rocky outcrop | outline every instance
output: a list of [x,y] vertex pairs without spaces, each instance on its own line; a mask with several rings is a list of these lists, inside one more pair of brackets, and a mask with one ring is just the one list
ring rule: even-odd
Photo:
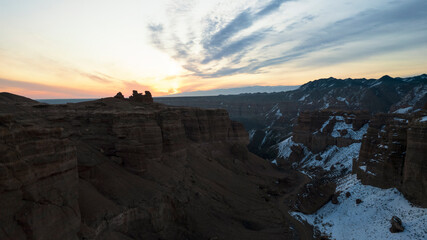
[[1,157],[0,166],[0,204],[1,208],[0,221],[0,239],[78,239],[77,234],[80,228],[80,213],[78,201],[78,182],[77,163],[75,147],[67,139],[62,136],[63,132],[60,128],[52,128],[40,127],[34,124],[23,124],[18,122],[10,115],[0,115],[0,153]]
[[[406,155],[404,160],[402,185],[400,188],[408,200],[423,207],[427,207],[427,140],[427,113],[423,118],[419,117],[414,118],[410,123],[407,132],[407,138]],[[420,120],[424,119],[424,121]]]
[[[264,158],[272,160],[277,157],[277,152],[274,152],[274,146],[290,136],[299,114],[305,111],[329,110],[350,112],[355,111],[367,111],[371,114],[382,112],[398,112],[403,113],[416,111],[422,108],[427,100],[427,74],[405,78],[393,78],[389,76],[385,76],[379,79],[341,79],[329,78],[312,81],[305,84],[293,91],[270,93],[263,93],[198,97],[174,97],[156,98],[154,101],[175,106],[187,106],[209,108],[222,108],[228,111],[232,119],[243,123],[246,129],[254,133],[249,146],[250,151]],[[319,139],[320,143],[325,139]]]
[[[272,191],[262,191],[259,186],[264,186],[268,189],[278,189],[277,179],[299,179],[301,175],[293,171],[281,172],[276,170],[267,162],[247,152],[248,135],[241,124],[230,120],[225,110],[170,107],[160,104],[126,100],[114,98],[107,98],[95,101],[62,105],[42,105],[33,103],[18,107],[14,106],[0,108],[2,118],[0,130],[0,152],[4,157],[0,163],[0,202],[8,210],[0,215],[0,239],[7,239],[201,239],[224,238],[277,239],[297,237],[311,230],[293,221],[277,196],[266,201]],[[295,183],[280,187],[281,191],[292,191],[299,185]]]
[[145,94],[139,93],[135,90],[133,90],[133,93],[130,97],[129,95],[129,100],[132,101],[139,102],[152,103],[153,101],[153,99],[151,93],[149,91],[145,91]]
[[363,139],[359,157],[353,166],[353,171],[358,174],[358,177],[361,178],[363,184],[371,185],[383,188],[389,188],[397,186],[401,183],[402,179],[403,163],[406,151],[406,135],[408,123],[408,119],[403,115],[395,115],[381,114],[376,116],[370,121],[370,126],[365,137]]
[[345,147],[356,142],[360,142],[363,133],[358,134],[358,131],[369,122],[370,114],[361,111],[351,112],[321,111],[306,111],[300,113],[297,124],[295,126],[293,132],[293,141],[296,143],[300,143],[308,147],[308,149],[314,153],[318,153],[324,151],[329,146],[335,145],[339,147]]
[[316,212],[333,198],[335,192],[336,186],[335,182],[328,181],[324,179],[318,179],[311,181],[304,186],[298,194],[296,200],[294,204],[294,209],[305,214],[312,214]]
[[424,173],[427,168],[427,163],[426,159],[427,149],[425,144],[427,137],[427,123],[420,120],[427,112],[421,111],[412,115],[394,114],[381,114],[377,115],[371,120],[369,128],[366,135],[363,139],[359,157],[353,164],[353,171],[364,184],[371,185],[382,188],[397,188],[412,202],[423,207],[427,207],[427,179]]
[[124,95],[120,92],[118,92],[114,97],[114,98],[123,99],[124,99]]
[[402,232],[404,231],[404,227],[403,227],[401,219],[395,216],[393,216],[390,221],[391,225],[390,229],[389,229],[391,233],[395,233]]

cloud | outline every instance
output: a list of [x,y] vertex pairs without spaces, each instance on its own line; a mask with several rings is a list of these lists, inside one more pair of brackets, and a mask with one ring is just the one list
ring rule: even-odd
[[79,72],[80,74],[81,75],[90,79],[96,82],[101,83],[107,84],[112,83],[114,82],[113,78],[104,74],[93,74],[89,73]]
[[161,24],[154,24],[152,23],[148,25],[148,29],[151,34],[150,38],[153,45],[160,49],[163,49],[163,44],[161,40],[161,36],[163,32],[163,25]]
[[244,51],[249,48],[254,44],[262,40],[265,34],[268,30],[266,28],[262,30],[254,33],[248,36],[246,36],[238,40],[234,41],[229,44],[224,46],[217,51],[214,51],[211,56],[207,56],[201,63],[206,64],[214,60],[218,60],[236,53],[244,54],[246,53],[241,51]]
[[[164,51],[181,63],[183,68],[202,78],[214,78],[236,74],[245,73],[254,74],[265,68],[303,60],[310,64],[312,54],[330,52],[330,48],[342,48],[342,51],[334,51],[344,56],[332,56],[325,61],[334,64],[340,59],[346,60],[345,56],[361,58],[390,51],[408,48],[407,42],[411,42],[414,47],[424,43],[427,36],[427,28],[424,24],[427,20],[427,2],[422,0],[389,2],[385,0],[375,4],[371,4],[367,1],[353,3],[348,6],[332,0],[326,0],[325,7],[320,10],[314,8],[314,1],[309,0],[293,3],[294,8],[282,7],[288,1],[282,0],[273,0],[263,5],[258,4],[238,11],[233,17],[206,17],[201,25],[202,29],[196,30],[193,23],[188,24],[189,28],[180,34],[176,34],[179,28],[169,29],[167,25],[160,24],[149,27],[153,45]],[[346,48],[355,43],[362,43],[370,45],[357,44],[358,46],[369,50]],[[286,17],[294,11],[298,11],[298,7],[308,9],[290,17]],[[179,22],[178,19],[171,19],[170,22]],[[282,14],[276,14],[280,8]],[[214,11],[211,15],[220,14]],[[377,48],[369,47],[378,44]],[[397,37],[403,35],[407,38]],[[335,14],[342,12],[346,14]]]
[[[263,38],[263,34],[266,30],[259,31],[251,34],[251,35],[242,37],[236,40],[232,40],[237,34],[250,27],[257,21],[278,9],[285,1],[283,0],[274,0],[256,12],[250,9],[246,9],[242,11],[224,26],[213,34],[205,34],[202,40],[198,43],[191,41],[184,43],[177,38],[174,33],[171,33],[172,37],[164,37],[166,38],[173,39],[172,47],[165,49],[165,46],[162,40],[162,36],[165,32],[164,26],[160,23],[156,24],[149,24],[148,28],[150,35],[150,39],[153,45],[160,49],[167,51],[172,56],[176,59],[184,59],[186,62],[184,69],[193,64],[188,64],[190,63],[206,64],[214,60],[218,60],[224,57],[240,52],[248,48]],[[195,60],[193,56],[189,56],[190,49],[199,44],[203,46],[204,55]],[[211,20],[207,20],[205,32],[209,33],[211,29],[215,29],[219,23]],[[194,35],[194,33],[190,31],[189,35]],[[188,10],[186,7],[185,9],[186,13]],[[173,19],[171,22],[175,22]],[[193,66],[191,69],[195,69]]]
[[253,17],[247,10],[242,12],[228,24],[212,36],[208,38],[204,44],[203,44],[205,49],[209,49],[215,47],[219,47],[223,45],[226,41],[239,32],[244,29],[250,27],[253,23]]
[[209,49],[213,47],[218,47],[222,46],[231,38],[240,32],[252,26],[255,22],[268,15],[272,13],[280,7],[286,0],[272,0],[272,1],[256,13],[252,13],[250,9],[245,10],[240,13],[223,28],[216,33],[208,39],[206,41],[204,44],[205,49]]
[[273,0],[262,9],[254,15],[258,16],[256,17],[261,17],[269,14],[278,9],[286,0]]
[[99,92],[95,91],[71,88],[67,87],[57,86],[38,83],[29,82],[25,81],[19,81],[1,78],[0,79],[0,87],[9,88],[14,88],[18,89],[22,92],[45,92],[50,93],[54,96],[62,95],[63,96],[69,96],[90,97],[96,97],[101,95]]
[[[407,25],[406,23],[416,22],[423,18],[427,20],[426,4],[421,5],[412,3],[387,11],[371,10],[363,12],[358,15],[334,22],[325,27],[320,29],[296,46],[289,50],[282,53],[282,56],[255,63],[251,63],[243,67],[232,69],[228,67],[221,69],[214,73],[203,75],[206,77],[219,77],[237,73],[253,73],[262,68],[282,64],[290,61],[299,59],[312,53],[321,51],[332,47],[341,46],[347,43],[356,42],[377,36],[386,34],[397,27],[396,25]],[[394,42],[392,38],[389,42],[384,42],[374,49],[367,46],[370,51],[358,50],[349,51],[349,55],[360,58],[364,56],[374,55],[382,52],[393,51],[423,44],[425,44],[426,33],[424,36],[411,41],[413,45],[409,46],[400,42]],[[418,25],[414,24],[415,28],[427,29],[424,25]],[[337,63],[337,58],[335,57],[334,61],[329,61],[330,64]],[[344,61],[353,59],[344,59],[349,56],[338,58]]]

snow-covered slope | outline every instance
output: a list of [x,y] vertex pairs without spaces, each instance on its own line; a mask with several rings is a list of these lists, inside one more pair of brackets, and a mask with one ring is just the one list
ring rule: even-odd
[[[339,204],[328,203],[311,215],[306,215],[297,211],[292,213],[295,218],[306,221],[313,226],[321,236],[327,236],[331,239],[341,240],[362,239],[402,239],[427,240],[427,209],[412,206],[396,188],[382,189],[367,185],[363,185],[352,172],[354,160],[357,162],[362,144],[362,139],[367,140],[363,137],[367,132],[370,124],[379,125],[375,121],[364,124],[360,122],[351,122],[352,114],[342,114],[331,112],[329,116],[315,114],[303,116],[297,123],[293,136],[277,144],[278,158],[274,161],[280,164],[289,160],[293,167],[309,176],[313,182],[320,178],[330,180],[338,184],[335,192],[342,192],[338,198]],[[401,233],[391,233],[389,229],[391,225],[390,220],[394,215],[402,219],[405,231]],[[320,143],[327,141],[328,145],[320,151],[315,151]],[[408,121],[404,119],[394,117],[394,121]],[[355,199],[361,199],[363,203],[357,204]],[[427,121],[424,116],[416,121]],[[355,129],[352,123],[357,123],[359,127]],[[367,170],[363,165],[365,172],[375,175]],[[346,196],[347,191],[351,196]]]
[[[286,162],[290,157],[295,147],[303,151],[303,155],[302,158],[295,162],[291,162],[293,167],[302,171],[311,177],[315,175],[316,169],[320,168],[329,173],[331,177],[341,176],[350,172],[352,168],[352,162],[353,158],[357,158],[359,154],[361,146],[361,140],[363,136],[367,131],[369,124],[364,124],[359,130],[354,130],[352,123],[346,123],[346,118],[353,117],[352,115],[342,116],[338,114],[330,116],[321,126],[321,127],[312,134],[314,136],[319,135],[328,136],[335,139],[339,138],[348,139],[350,143],[345,146],[334,145],[330,145],[322,151],[317,153],[313,153],[308,146],[301,143],[295,143],[292,136],[288,138],[278,144],[277,145],[278,152],[277,157],[274,161],[276,163],[281,160]],[[326,130],[327,126],[331,129],[328,133]],[[328,126],[332,124],[334,126]]]
[[[358,157],[361,145],[361,143],[354,143],[346,147],[338,147],[334,145],[329,147],[324,151],[318,154],[312,153],[307,147],[302,144],[293,142],[291,137],[278,144],[278,148],[279,152],[278,157],[288,158],[292,152],[292,146],[299,146],[303,149],[305,157],[301,161],[293,163],[293,167],[298,169],[306,174],[312,178],[313,174],[310,170],[317,168],[321,168],[326,171],[330,171],[331,176],[332,175],[344,173],[349,173],[352,168],[352,159]],[[278,164],[276,159],[272,162]],[[331,168],[335,170],[331,172]]]
[[[411,205],[397,189],[382,189],[361,184],[355,175],[349,175],[338,182],[337,191],[343,192],[338,198],[339,204],[335,205],[330,202],[314,214],[310,215],[305,215],[301,213],[291,213],[295,218],[306,221],[312,225],[321,232],[328,235],[331,239],[342,240],[359,240],[363,239],[392,240],[423,240],[427,239],[427,209],[419,208]],[[398,216],[402,221],[406,231],[399,233],[391,233],[389,229],[391,225],[390,220],[394,216]],[[356,199],[362,199],[362,203],[356,205]],[[347,198],[344,194],[348,192],[352,195]]]
[[387,76],[377,79],[345,79],[325,78],[309,82],[292,91],[280,92],[274,88],[275,93],[261,93],[196,97],[165,97],[155,98],[155,101],[176,106],[189,106],[207,108],[222,108],[228,111],[232,119],[243,123],[247,130],[257,130],[251,141],[249,147],[250,151],[264,158],[272,160],[276,157],[271,151],[273,146],[289,137],[292,131],[292,127],[299,114],[304,111],[313,111],[321,109],[339,111],[347,111],[362,110],[370,113],[387,112],[406,112],[411,113],[423,108],[427,100],[427,74],[406,78],[394,78]]

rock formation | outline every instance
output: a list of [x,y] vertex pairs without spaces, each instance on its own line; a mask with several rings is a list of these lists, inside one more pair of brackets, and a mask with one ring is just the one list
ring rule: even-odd
[[1,157],[0,168],[0,204],[1,208],[0,221],[0,239],[78,239],[77,234],[80,228],[80,213],[78,201],[78,182],[76,150],[69,140],[63,136],[63,130],[55,127],[40,127],[35,124],[16,121],[12,115],[1,114],[0,119],[0,153]]
[[395,233],[402,232],[404,231],[404,227],[403,227],[401,219],[395,216],[394,215],[390,221],[391,225],[390,230],[390,232]]
[[359,157],[353,164],[353,171],[364,184],[371,185],[382,188],[389,188],[396,187],[412,202],[423,207],[427,207],[427,176],[424,174],[427,170],[427,146],[426,142],[427,136],[427,121],[420,121],[427,113],[423,110],[411,115],[397,114],[381,114],[377,115],[371,120],[369,129],[366,135],[363,139]]
[[324,151],[329,146],[335,145],[339,147],[345,147],[356,142],[360,142],[359,137],[354,134],[349,134],[349,130],[356,134],[363,126],[369,122],[370,114],[364,111],[347,112],[327,111],[306,111],[300,113],[297,124],[294,126],[293,133],[293,142],[303,144],[309,148],[314,153],[318,153]]
[[209,108],[220,108],[225,109],[229,112],[231,119],[242,122],[247,130],[252,132],[249,147],[250,151],[264,158],[274,160],[277,156],[277,152],[274,152],[274,145],[291,136],[293,128],[297,121],[299,114],[305,111],[331,110],[336,111],[366,111],[370,114],[382,112],[398,112],[403,113],[416,111],[424,106],[427,101],[427,74],[405,78],[394,78],[387,76],[377,79],[337,79],[333,78],[321,79],[309,82],[292,91],[271,93],[263,93],[198,97],[178,97],[156,98],[155,101],[175,106],[187,106]]
[[[275,169],[270,164],[247,151],[248,135],[241,124],[230,120],[225,110],[170,107],[160,104],[137,101],[138,93],[136,99],[127,101],[115,98],[107,98],[95,101],[61,105],[45,105],[30,101],[25,103],[10,101],[0,102],[0,153],[3,157],[0,163],[0,202],[2,208],[0,216],[0,239],[210,239],[273,239],[294,238],[311,239],[312,230],[291,217],[283,203],[286,193],[296,191],[304,177],[295,171],[282,172]],[[276,179],[287,179],[280,182]]]
[[153,99],[151,93],[149,91],[145,91],[145,95],[141,94],[143,93],[138,93],[138,91],[134,90],[133,89],[133,93],[130,97],[129,95],[129,100],[132,101],[139,102],[152,103],[153,101]]
[[301,212],[305,214],[312,214],[316,212],[333,198],[335,191],[337,185],[333,182],[329,181],[325,181],[321,179],[317,179],[312,181],[311,181],[304,186],[298,194],[295,202],[293,206],[294,206],[295,210]]
[[424,112],[424,117],[416,117],[410,122],[407,132],[407,139],[406,154],[403,165],[403,176],[401,190],[407,199],[423,207],[427,207],[427,139],[427,112]]
[[[384,188],[398,188],[410,202],[422,207],[427,207],[427,178],[424,173],[427,169],[427,147],[426,143],[427,135],[427,112],[422,110],[412,114],[378,114],[373,116],[363,111],[350,112],[324,111],[310,111],[301,112],[297,123],[294,127],[293,136],[278,145],[279,158],[275,159],[279,165],[290,165],[316,178],[310,183],[310,191],[300,192],[300,202],[304,203],[302,207],[296,207],[300,212],[311,213],[319,208],[314,207],[310,212],[304,205],[315,206],[308,201],[302,201],[306,199],[315,199],[310,202],[325,203],[323,198],[330,199],[331,193],[323,193],[322,187],[316,183],[317,178],[331,181],[352,171],[364,184]],[[353,162],[349,161],[353,158]]]
[[120,92],[118,92],[114,97],[114,98],[123,99],[124,99],[124,97],[122,93]]

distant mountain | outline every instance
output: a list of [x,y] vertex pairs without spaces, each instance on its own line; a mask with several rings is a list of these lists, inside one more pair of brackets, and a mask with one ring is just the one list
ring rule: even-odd
[[245,93],[265,93],[280,92],[284,92],[294,90],[298,88],[300,86],[249,86],[247,87],[232,88],[224,89],[216,89],[204,91],[183,92],[183,93],[169,95],[164,97],[174,97],[195,96],[208,96],[229,95],[233,95]]
[[38,102],[50,104],[60,104],[73,103],[77,103],[81,102],[97,100],[98,99],[36,99]]
[[[178,106],[195,106],[205,108],[224,108],[229,112],[230,118],[243,123],[249,132],[250,142],[248,147],[251,152],[269,160],[280,168],[297,170],[308,176],[308,182],[295,193],[295,201],[289,201],[290,213],[301,221],[307,221],[315,230],[315,239],[425,239],[425,232],[417,230],[426,228],[427,204],[427,178],[425,173],[427,166],[427,74],[406,78],[395,78],[384,76],[378,79],[345,79],[327,78],[309,82],[292,91],[277,93],[264,93],[203,97],[160,98],[155,101]],[[405,230],[397,235],[393,232]],[[359,232],[364,229],[365,236]],[[395,209],[399,209],[398,218]]]
[[290,136],[293,127],[300,112],[316,110],[347,111],[362,110],[367,111],[371,114],[381,112],[411,113],[424,107],[427,102],[427,74],[405,78],[384,76],[379,79],[340,79],[332,78],[321,79],[309,82],[292,91],[271,93],[258,93],[220,96],[161,98],[156,98],[155,101],[166,104],[178,106],[189,106],[205,108],[222,108],[227,110],[233,120],[242,122],[251,134],[251,141],[249,148],[255,153],[265,158],[275,158],[276,154],[270,154],[267,149]]

